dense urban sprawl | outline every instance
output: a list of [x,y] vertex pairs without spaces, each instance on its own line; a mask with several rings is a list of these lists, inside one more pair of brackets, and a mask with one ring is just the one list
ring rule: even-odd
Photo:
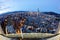
[[56,16],[52,15],[45,14],[42,12],[25,12],[21,11],[23,12],[12,12],[6,15],[0,17],[0,24],[5,34],[6,32],[6,27],[9,34],[10,33],[20,33],[22,31],[24,33],[36,33],[34,32],[39,33],[55,33],[58,27],[59,21],[58,21]]

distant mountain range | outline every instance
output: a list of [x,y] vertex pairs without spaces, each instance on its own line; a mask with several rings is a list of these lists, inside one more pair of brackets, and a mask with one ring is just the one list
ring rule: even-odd
[[56,17],[60,17],[60,14],[53,12],[43,12],[46,14],[51,15],[55,15]]
[[[41,12],[49,15],[55,15],[55,16],[60,18],[60,14],[53,12]],[[1,14],[0,16],[2,16],[14,13],[21,12],[30,12],[28,11],[15,11],[13,12],[9,12]]]

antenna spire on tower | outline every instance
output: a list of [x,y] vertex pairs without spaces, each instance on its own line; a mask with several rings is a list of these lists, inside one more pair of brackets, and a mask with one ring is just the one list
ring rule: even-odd
[[39,7],[37,10],[37,17],[39,13]]

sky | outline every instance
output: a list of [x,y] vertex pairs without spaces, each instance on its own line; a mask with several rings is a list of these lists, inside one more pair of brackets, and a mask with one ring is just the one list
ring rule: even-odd
[[0,0],[0,14],[7,12],[16,11],[37,11],[39,7],[39,11],[42,12],[52,12],[50,11],[55,12],[59,14],[60,14],[60,0]]

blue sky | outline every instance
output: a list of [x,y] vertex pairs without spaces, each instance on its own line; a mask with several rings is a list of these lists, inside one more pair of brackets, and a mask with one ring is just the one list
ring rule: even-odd
[[37,11],[38,7],[40,11],[41,12],[45,12],[46,11],[47,12],[52,11],[60,14],[60,0],[0,0],[0,14],[5,12],[16,11]]

